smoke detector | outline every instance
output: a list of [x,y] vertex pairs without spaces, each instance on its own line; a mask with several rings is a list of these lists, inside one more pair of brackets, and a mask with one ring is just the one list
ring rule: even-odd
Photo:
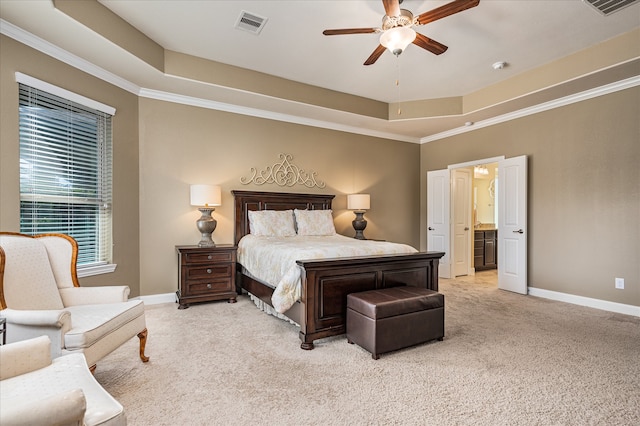
[[492,64],[492,68],[495,70],[501,70],[504,68],[508,65],[507,62],[503,61],[498,61],[500,62],[494,62],[496,63]]

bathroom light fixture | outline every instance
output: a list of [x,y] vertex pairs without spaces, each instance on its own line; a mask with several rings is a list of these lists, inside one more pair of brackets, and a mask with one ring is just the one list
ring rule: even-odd
[[356,232],[354,238],[363,240],[367,239],[363,236],[363,232],[367,225],[367,222],[363,216],[366,210],[370,209],[370,194],[349,194],[347,197],[347,209],[354,210],[356,217],[352,222],[353,227]]
[[489,175],[489,171],[487,167],[480,165],[478,166],[474,166],[474,177],[477,178],[487,177]]
[[216,185],[204,185],[198,184],[190,186],[190,203],[194,206],[202,206],[198,208],[202,215],[197,221],[197,227],[201,234],[201,239],[198,245],[200,247],[216,247],[211,235],[217,226],[217,222],[210,214],[216,209],[212,206],[221,206],[221,187]]

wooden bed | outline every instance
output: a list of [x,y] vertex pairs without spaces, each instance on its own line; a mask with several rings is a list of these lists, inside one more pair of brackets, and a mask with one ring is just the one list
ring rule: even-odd
[[[296,262],[302,269],[302,283],[301,299],[283,314],[300,325],[301,348],[309,350],[314,348],[314,340],[345,333],[346,315],[346,297],[349,293],[402,285],[408,285],[438,290],[438,263],[444,252],[422,252],[407,254],[313,260],[300,260]],[[235,204],[235,245],[250,231],[249,226],[248,211],[254,210],[321,209],[330,209],[334,195],[305,194],[245,191],[234,190]],[[271,306],[272,287],[244,274],[242,266],[238,264],[238,293],[245,291],[252,294]]]

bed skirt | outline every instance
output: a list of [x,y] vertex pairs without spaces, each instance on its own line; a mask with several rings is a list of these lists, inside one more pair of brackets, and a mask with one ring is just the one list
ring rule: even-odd
[[297,323],[286,316],[278,312],[271,306],[263,301],[259,298],[250,293],[247,293],[258,309],[270,315],[274,316],[278,318],[286,321],[298,327],[300,326]]

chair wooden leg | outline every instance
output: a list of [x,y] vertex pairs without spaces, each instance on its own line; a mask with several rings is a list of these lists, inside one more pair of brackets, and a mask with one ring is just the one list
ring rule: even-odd
[[146,328],[144,330],[137,334],[138,337],[140,341],[140,359],[144,362],[148,362],[150,358],[146,356],[144,352],[145,350],[146,343],[148,331]]

